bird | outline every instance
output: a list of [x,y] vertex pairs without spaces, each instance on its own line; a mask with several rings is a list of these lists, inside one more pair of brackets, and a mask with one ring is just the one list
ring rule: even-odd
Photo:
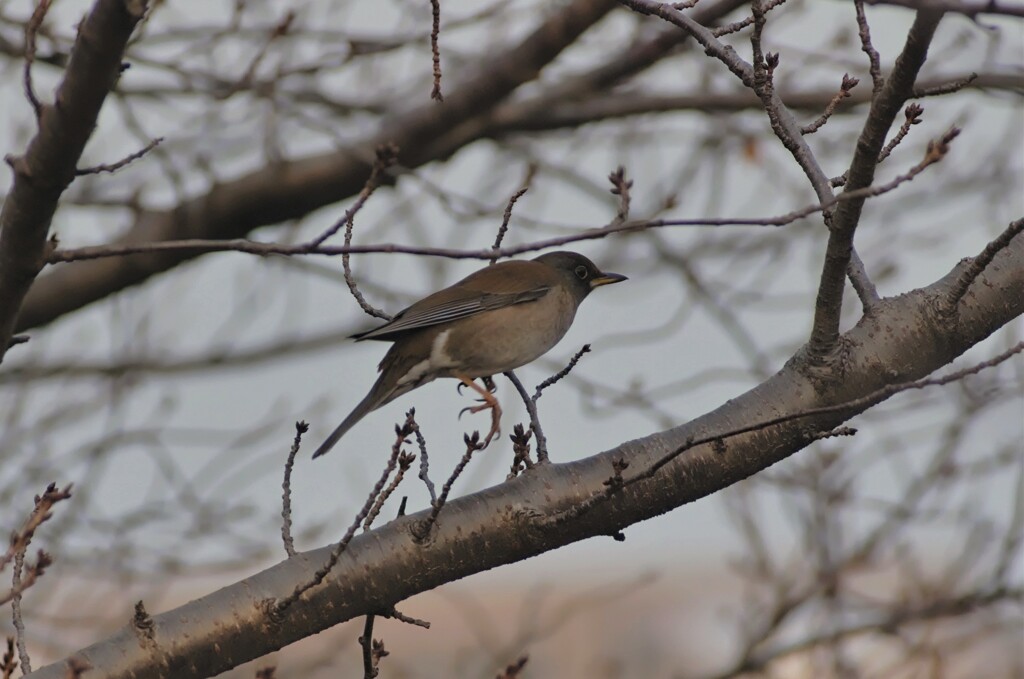
[[381,326],[350,336],[357,341],[373,340],[394,342],[378,366],[379,377],[363,399],[316,450],[312,458],[323,456],[364,416],[403,395],[440,377],[455,378],[481,396],[482,404],[466,409],[473,413],[491,409],[492,425],[484,446],[500,431],[501,407],[491,391],[476,384],[475,379],[485,378],[526,365],[546,353],[566,334],[582,301],[597,287],[628,280],[625,275],[603,272],[584,255],[568,251],[555,251],[530,260],[511,260],[487,266],[407,307]]

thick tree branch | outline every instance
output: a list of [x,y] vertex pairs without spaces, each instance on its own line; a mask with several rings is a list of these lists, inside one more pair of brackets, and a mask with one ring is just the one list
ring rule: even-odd
[[[593,495],[604,492],[617,462],[628,462],[627,473],[642,471],[686,441],[717,432],[724,433],[778,416],[856,401],[891,384],[910,381],[930,374],[1024,312],[1024,235],[1017,235],[993,257],[958,304],[958,323],[950,323],[939,310],[971,262],[961,263],[936,284],[882,301],[843,337],[844,363],[827,393],[814,388],[823,368],[814,364],[805,348],[764,383],[696,420],[573,463],[540,465],[509,482],[448,503],[428,541],[416,542],[412,531],[427,515],[421,511],[354,538],[322,585],[307,592],[289,608],[283,621],[270,616],[264,602],[285,596],[325,563],[331,546],[300,554],[241,582],[153,618],[153,637],[166,664],[157,669],[153,654],[141,648],[130,626],[75,655],[91,662],[99,675],[113,679],[141,676],[159,671],[178,677],[209,676],[355,617],[383,610],[408,597],[483,570],[518,561],[589,537],[615,534],[633,523],[657,516],[741,480],[803,449],[823,431],[829,431],[868,407],[864,405],[812,417],[796,419],[685,452],[648,480],[626,486],[579,519],[553,526],[546,521]],[[63,677],[64,663],[57,663],[29,675],[35,678]]]
[[[927,58],[928,48],[943,14],[934,12],[919,12],[908,34],[904,48],[880,93],[873,101],[857,144],[854,157],[848,170],[845,191],[855,191],[871,185],[880,154],[889,130],[906,101],[912,97],[917,74]],[[853,247],[854,234],[859,221],[865,198],[860,197],[839,203],[833,215],[821,278],[819,284],[809,348],[812,357],[823,361],[837,346],[845,277],[852,258],[855,254]]]
[[[586,124],[633,116],[688,111],[707,113],[736,112],[762,108],[761,100],[750,90],[738,88],[731,92],[688,91],[676,94],[637,92],[596,93],[578,101],[557,101],[537,113],[527,115],[519,102],[504,104],[496,110],[491,135],[498,137],[526,131],[535,132],[577,128]],[[789,109],[810,112],[820,111],[834,94],[833,89],[778,89],[778,96]],[[981,73],[966,85],[972,89],[1017,91],[1024,90],[1024,76],[1014,73]],[[917,95],[959,85],[961,90],[969,75],[952,74],[920,80],[915,91]],[[847,113],[870,102],[872,93],[868,87],[852,90],[839,107],[837,113]]]
[[[831,180],[821,167],[801,132],[800,126],[792,113],[783,102],[771,82],[770,75],[766,78],[764,60],[759,48],[759,37],[755,42],[755,65],[744,61],[732,47],[718,40],[714,33],[693,18],[669,5],[651,0],[619,0],[623,4],[640,13],[657,16],[683,29],[705,48],[706,52],[720,61],[759,97],[775,134],[804,172],[819,200],[824,204],[834,199]],[[869,309],[878,299],[878,295],[859,257],[850,244],[850,251],[843,264],[843,274],[851,278],[865,308]],[[755,36],[759,35],[765,9],[755,3]],[[778,54],[773,59],[778,64]],[[826,224],[831,216],[826,214]]]
[[[394,143],[400,150],[399,162],[406,167],[416,167],[449,154],[461,146],[440,145],[435,140],[485,112],[525,82],[535,79],[541,70],[617,4],[613,0],[575,0],[553,12],[519,44],[479,64],[476,70],[448,92],[442,105],[432,101],[384,120],[376,136],[355,147],[297,161],[274,164],[229,183],[222,184],[168,212],[145,211],[126,235],[116,241],[119,246],[195,237],[228,239],[241,237],[258,227],[294,219],[359,192],[372,169],[377,147]],[[132,286],[195,256],[197,252],[167,252],[84,264],[45,276],[31,289],[17,328],[37,327],[126,287]]]
[[[319,208],[355,195],[364,184],[371,167],[374,147],[383,142],[395,142],[402,147],[401,163],[408,168],[446,157],[483,136],[498,136],[512,130],[498,122],[516,117],[524,125],[535,113],[603,91],[653,65],[688,41],[688,35],[670,26],[609,56],[603,64],[590,71],[544,87],[539,94],[502,104],[495,112],[482,102],[460,113],[451,107],[468,97],[488,95],[488,102],[496,101],[509,92],[495,92],[495,87],[515,87],[508,78],[528,80],[576,37],[566,31],[582,32],[613,5],[595,1],[576,0],[541,25],[532,38],[480,65],[476,75],[465,78],[446,95],[444,105],[434,103],[394,116],[385,129],[362,145],[327,154],[284,162],[212,188],[209,192],[165,212],[144,211],[126,233],[110,245],[127,248],[161,241],[191,239],[237,239],[260,227],[303,216]],[[18,325],[22,328],[38,327],[204,253],[200,250],[129,258],[124,261],[98,262],[49,273],[40,278],[27,297]],[[744,0],[723,0],[703,3],[691,15],[703,24],[713,24],[742,4]],[[425,126],[422,119],[429,118],[432,126]],[[398,138],[388,130],[402,132]]]
[[23,301],[45,263],[52,245],[47,240],[49,228],[60,197],[75,177],[77,163],[94,128],[102,105],[121,73],[123,56],[130,34],[145,12],[146,2],[122,0],[98,0],[81,25],[64,78],[57,90],[53,105],[34,102],[38,112],[38,130],[23,156],[9,156],[5,159],[14,172],[13,186],[0,211],[0,362],[9,345]]
[[866,0],[867,4],[874,5],[895,5],[920,10],[926,10],[957,13],[973,18],[980,14],[1024,17],[1024,7],[1018,3],[995,0]]

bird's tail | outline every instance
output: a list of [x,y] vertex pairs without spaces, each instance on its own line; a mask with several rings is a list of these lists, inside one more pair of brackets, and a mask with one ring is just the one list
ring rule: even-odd
[[333,431],[328,437],[319,447],[313,455],[314,459],[325,454],[338,443],[342,436],[367,414],[378,407],[376,389],[373,389]]
[[338,426],[320,446],[312,456],[316,458],[325,454],[353,427],[367,414],[419,386],[423,382],[411,382],[397,387],[398,379],[409,370],[415,359],[396,355],[393,346],[381,364],[384,368],[368,394]]

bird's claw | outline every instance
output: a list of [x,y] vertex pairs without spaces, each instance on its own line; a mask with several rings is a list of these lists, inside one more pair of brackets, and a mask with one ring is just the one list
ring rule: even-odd
[[[481,378],[485,389],[492,394],[497,391],[497,387],[492,376],[486,376]],[[457,393],[461,396],[463,388],[467,386],[466,384],[460,381],[457,385]]]
[[490,409],[492,413],[492,419],[491,428],[484,440],[481,448],[486,448],[493,439],[501,434],[500,423],[501,413],[501,409],[497,402],[493,404],[487,402],[481,398],[481,405],[465,407],[459,411],[458,420],[467,412],[474,414]]

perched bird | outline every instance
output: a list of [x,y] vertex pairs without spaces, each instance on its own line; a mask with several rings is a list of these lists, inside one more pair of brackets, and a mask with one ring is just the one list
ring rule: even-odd
[[394,342],[378,367],[379,377],[366,396],[313,454],[314,459],[326,453],[365,415],[418,387],[440,377],[454,377],[481,395],[484,404],[468,409],[472,412],[492,409],[492,426],[487,442],[499,431],[501,410],[496,398],[472,380],[502,373],[532,362],[553,347],[568,331],[579,305],[594,288],[626,280],[626,276],[601,272],[588,258],[574,252],[560,251],[541,255],[535,259],[508,261],[489,266],[409,306],[384,325],[352,336],[355,340],[381,340]]

